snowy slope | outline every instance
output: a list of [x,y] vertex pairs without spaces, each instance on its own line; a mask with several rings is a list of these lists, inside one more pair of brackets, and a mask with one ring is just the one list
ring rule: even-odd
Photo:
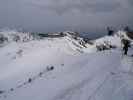
[[[133,68],[132,69],[133,63],[133,57],[128,57],[121,56],[121,51],[118,49],[111,50],[99,52],[96,52],[95,44],[91,46],[84,47],[80,45],[78,41],[68,36],[64,36],[66,37],[50,39],[52,38],[46,38],[42,40],[32,40],[28,42],[12,42],[0,48],[0,100],[132,100],[133,98]],[[120,45],[119,44],[119,37],[105,37],[100,39],[96,40],[96,44],[110,39],[111,43],[117,44],[119,49]],[[111,41],[115,39],[117,41]]]

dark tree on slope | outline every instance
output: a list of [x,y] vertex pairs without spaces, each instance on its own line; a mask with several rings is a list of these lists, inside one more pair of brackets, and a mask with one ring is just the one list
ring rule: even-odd
[[114,30],[109,27],[107,27],[108,34],[109,36],[113,35],[114,31]]

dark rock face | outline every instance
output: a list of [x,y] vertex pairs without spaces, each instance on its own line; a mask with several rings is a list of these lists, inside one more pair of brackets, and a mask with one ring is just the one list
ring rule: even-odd
[[128,32],[126,33],[129,38],[133,40],[133,32]]
[[28,80],[28,83],[31,83],[32,81],[32,79],[30,77]]
[[8,41],[8,37],[7,39],[3,34],[0,34],[0,44],[1,44]]
[[47,71],[49,71],[54,70],[54,66],[47,66]]

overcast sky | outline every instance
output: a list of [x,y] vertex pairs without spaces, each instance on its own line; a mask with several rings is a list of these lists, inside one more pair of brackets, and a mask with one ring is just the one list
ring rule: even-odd
[[100,33],[105,32],[106,26],[114,26],[115,28],[119,28],[126,25],[133,26],[133,0],[0,0],[0,28],[6,28],[4,27],[15,28],[19,29],[22,28],[28,31],[41,31],[45,32],[62,31],[69,30],[81,32],[90,32],[94,33],[98,32]]

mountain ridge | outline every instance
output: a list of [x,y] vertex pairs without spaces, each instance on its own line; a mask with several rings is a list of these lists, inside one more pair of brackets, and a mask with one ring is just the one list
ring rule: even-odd
[[[132,65],[133,65],[133,61],[131,56],[122,56],[121,49],[121,35],[123,32],[120,34],[115,34],[112,36],[106,36],[95,40],[91,40],[92,44],[86,42],[80,37],[76,35],[75,38],[75,33],[71,32],[64,32],[65,36],[56,38],[50,38],[46,37],[42,39],[38,38],[33,38],[32,36],[26,41],[8,41],[8,43],[3,45],[0,49],[0,100],[30,100],[28,99],[37,100],[88,100],[120,100],[118,99],[125,100],[133,100],[132,93],[133,89],[132,82],[133,84],[132,74],[133,70]],[[19,37],[23,39],[23,33],[20,33]],[[132,55],[132,47],[129,51]],[[6,37],[8,35],[3,33]],[[12,34],[18,34],[17,32]],[[9,36],[13,36],[8,34]],[[99,46],[101,49],[100,51]],[[115,48],[112,47],[115,46]]]

